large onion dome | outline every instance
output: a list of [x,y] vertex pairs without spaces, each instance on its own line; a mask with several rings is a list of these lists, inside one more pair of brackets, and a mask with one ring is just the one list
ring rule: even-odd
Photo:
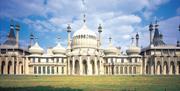
[[43,48],[40,47],[37,41],[33,46],[29,48],[29,52],[33,54],[43,54],[44,51]]
[[97,42],[98,44],[96,33],[92,31],[89,29],[88,28],[85,23],[84,23],[82,27],[77,31],[75,32],[73,36],[72,47],[73,49],[78,48],[97,48]]
[[65,54],[66,53],[66,49],[64,47],[63,48],[59,42],[52,50],[53,53],[56,54]]

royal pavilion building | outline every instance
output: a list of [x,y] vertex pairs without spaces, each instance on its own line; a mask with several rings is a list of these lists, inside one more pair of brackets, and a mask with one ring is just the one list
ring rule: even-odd
[[[159,33],[158,27],[157,23],[149,25],[150,38],[150,42],[148,46],[143,48],[139,48],[139,34],[137,34],[132,38],[132,42],[129,46],[125,53],[122,52],[121,48],[117,47],[111,43],[112,37],[109,38],[109,43],[107,48],[102,48],[102,43],[101,34],[104,30],[100,24],[97,29],[97,33],[93,32],[86,24],[85,19],[80,29],[74,32],[74,33],[71,37],[71,26],[68,24],[67,29],[68,34],[67,36],[68,42],[67,47],[63,47],[59,41],[54,47],[46,49],[46,50],[41,47],[37,41],[31,45],[30,45],[28,49],[21,48],[19,42],[19,37],[20,27],[17,23],[15,26],[12,22],[10,25],[10,29],[9,33],[5,42],[0,45],[0,74],[3,75],[180,75],[180,44],[178,40],[176,45],[170,45],[166,44],[163,40],[163,35]],[[31,35],[30,40],[34,40],[33,35]]]

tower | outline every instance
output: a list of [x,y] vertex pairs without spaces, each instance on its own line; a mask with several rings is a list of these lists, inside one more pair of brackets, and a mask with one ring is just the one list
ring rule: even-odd
[[30,42],[29,49],[33,44],[33,42],[34,36],[32,32],[30,35]]
[[17,23],[15,27],[16,31],[16,47],[19,48],[19,37],[20,25],[18,24]]
[[68,45],[67,49],[71,49],[71,27],[69,23],[67,27],[68,39]]
[[139,45],[139,34],[137,32],[136,37],[136,47],[140,46]]
[[151,47],[153,43],[151,42],[153,42],[152,39],[153,26],[151,22],[149,26],[150,36],[150,45]]
[[101,45],[101,36],[102,28],[101,24],[99,24],[98,29],[99,36],[98,39],[99,37],[98,42],[99,40],[98,44],[98,47],[102,46]]

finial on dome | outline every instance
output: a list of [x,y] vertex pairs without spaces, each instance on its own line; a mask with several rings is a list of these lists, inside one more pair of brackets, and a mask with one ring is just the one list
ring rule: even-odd
[[112,39],[110,35],[109,40],[109,44],[111,44],[111,41]]
[[58,42],[60,42],[60,38],[61,39],[59,35],[57,38]]
[[155,30],[158,30],[158,25],[159,27],[158,22],[157,18],[155,18],[155,19]]
[[71,27],[69,23],[67,27],[67,32],[71,32]]
[[134,42],[134,37],[130,38],[132,39],[132,46]]
[[179,29],[178,29],[180,33],[180,23],[179,25]]
[[99,24],[98,31],[98,32],[102,32],[102,28],[101,24]]

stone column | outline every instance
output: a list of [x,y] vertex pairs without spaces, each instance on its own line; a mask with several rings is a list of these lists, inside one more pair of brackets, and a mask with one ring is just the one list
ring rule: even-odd
[[92,66],[90,60],[90,56],[88,56],[87,62],[88,70],[87,68],[88,73],[86,74],[91,75],[92,75]]
[[170,69],[171,67],[170,62],[170,58],[168,56],[167,60],[168,58],[167,62],[168,66],[168,74],[170,75],[172,70]]
[[[151,69],[150,69],[151,71],[150,71],[151,72],[151,75],[154,75],[154,66],[155,64],[153,64],[153,62],[152,62],[153,60],[152,59],[150,63],[151,63]],[[155,66],[156,69],[156,66]],[[155,63],[155,62],[154,62]]]
[[[2,65],[2,60],[0,59],[0,67],[3,67],[1,66]],[[2,70],[2,68],[0,68],[0,75],[2,75],[1,69]],[[3,69],[3,70],[5,70]],[[0,52],[1,53],[1,52]],[[1,54],[0,55],[1,55]]]
[[47,75],[47,66],[45,66],[45,75]]
[[146,75],[146,71],[147,69],[146,68],[147,64],[147,60],[148,59],[144,58],[144,69],[143,67],[144,71],[143,73]]
[[115,64],[113,68],[114,70],[113,74],[114,73],[115,76],[117,73],[116,74],[117,70]]
[[50,74],[51,76],[52,72],[52,66],[49,66]]
[[80,68],[79,66],[80,70],[80,75],[83,75],[83,71],[82,62],[82,58],[83,57],[79,56],[79,64]]
[[12,64],[11,67],[10,70],[11,68],[10,74],[14,75],[14,57],[13,56],[11,60]]
[[68,71],[68,75],[70,75],[70,58],[69,56],[67,62],[68,66],[67,64]]
[[95,57],[94,65],[95,67],[95,75],[98,75],[98,70],[97,65],[98,67],[97,62],[97,57]]
[[75,71],[75,60],[73,56],[72,64],[73,68],[72,66],[72,75],[74,75]]

